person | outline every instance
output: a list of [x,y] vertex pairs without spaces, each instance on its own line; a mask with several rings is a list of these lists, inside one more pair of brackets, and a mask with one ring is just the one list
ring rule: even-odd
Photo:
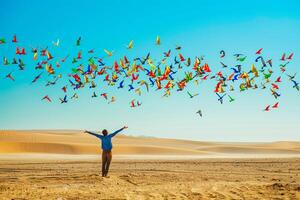
[[120,129],[110,134],[108,134],[108,132],[106,129],[102,130],[102,135],[97,134],[97,133],[85,130],[85,132],[98,138],[101,140],[102,152],[102,177],[107,177],[109,169],[110,164],[112,159],[112,143],[111,139],[117,134],[123,130],[128,128],[129,127],[125,126]]

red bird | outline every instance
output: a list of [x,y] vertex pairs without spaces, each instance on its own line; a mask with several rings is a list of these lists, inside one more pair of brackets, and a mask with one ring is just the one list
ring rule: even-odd
[[136,106],[134,101],[136,100],[132,100],[130,104],[132,105],[129,107],[135,108],[133,107],[137,107]]
[[47,101],[52,102],[48,95],[45,96],[41,99],[44,100],[49,100]]
[[22,48],[20,54],[21,55],[25,55],[26,53],[25,52],[25,48]]
[[281,82],[281,77],[278,77],[275,82],[277,83]]
[[291,53],[287,58],[289,60],[291,60],[294,54],[295,53]]
[[16,48],[16,54],[19,55],[21,54],[19,53],[21,53],[19,48],[17,46]]
[[280,60],[283,61],[285,61],[285,53],[284,53],[281,58]]
[[202,78],[200,79],[204,80],[208,80],[207,79],[209,75],[207,75]]
[[129,62],[126,56],[124,56],[124,60],[127,65]]
[[285,71],[286,71],[284,67],[281,67],[280,69],[283,74]]
[[263,110],[266,111],[270,111],[270,105],[269,105]]
[[138,79],[139,75],[134,76],[134,74],[132,74],[132,80],[131,78],[132,82]]
[[107,94],[108,93],[102,93],[101,96],[102,96],[107,100],[108,99]]
[[272,68],[272,59],[268,60],[267,63],[269,63],[269,64]]
[[218,75],[221,79],[223,76],[223,75],[221,71],[215,74]]
[[15,43],[17,43],[17,38],[15,34],[13,37],[13,38],[12,42]]
[[278,108],[279,102],[275,103],[272,107],[273,108]]
[[66,94],[67,88],[67,87],[65,85],[62,89]]
[[256,53],[257,54],[261,54],[262,51],[263,49],[264,48],[260,48]]
[[179,56],[181,62],[185,61],[185,59],[180,53]]
[[81,59],[82,57],[81,56],[82,52],[80,52],[82,51],[78,52],[77,59]]
[[279,86],[273,83],[272,82],[272,87],[275,89],[279,89]]
[[168,82],[165,86],[164,88],[167,89],[171,87],[172,85],[170,81],[168,81]]

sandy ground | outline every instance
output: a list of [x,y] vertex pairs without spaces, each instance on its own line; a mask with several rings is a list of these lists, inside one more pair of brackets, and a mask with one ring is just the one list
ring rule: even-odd
[[76,160],[76,159],[65,161],[51,159],[49,160],[8,160],[0,162],[0,199],[300,199],[300,158],[260,159],[230,159],[221,158],[215,159],[209,158],[197,160],[134,160],[120,159],[116,158],[111,165],[110,178],[103,178],[99,176],[100,172],[100,160]]
[[0,131],[0,199],[53,199],[57,200],[72,199],[190,199],[300,199],[300,142],[284,141],[265,143],[231,143],[194,141],[141,137],[135,137],[120,135],[114,138],[113,160],[109,178],[101,178],[100,173],[100,154],[99,141],[93,137],[78,131]]

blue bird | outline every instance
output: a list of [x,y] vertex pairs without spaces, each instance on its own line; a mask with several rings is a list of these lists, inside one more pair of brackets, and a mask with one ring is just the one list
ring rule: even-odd
[[129,86],[129,90],[128,91],[134,90],[134,86],[133,88],[132,84],[127,85]]
[[149,85],[154,86],[155,82],[150,78],[149,79],[151,83],[151,84]]
[[118,89],[125,87],[124,86],[124,80],[122,80],[119,84]]
[[223,103],[223,99],[226,95],[225,93],[222,97],[220,94],[216,93],[216,94],[218,97],[218,102],[219,100],[222,105]]

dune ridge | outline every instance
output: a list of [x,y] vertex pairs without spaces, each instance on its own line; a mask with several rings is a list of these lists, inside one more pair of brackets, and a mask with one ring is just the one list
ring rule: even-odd
[[[266,143],[250,143],[228,142],[224,143],[218,142],[195,141],[172,139],[167,139],[148,137],[137,137],[121,135],[117,135],[113,140],[114,146],[113,150],[114,154],[119,155],[175,155],[205,155],[228,154],[289,154],[297,156],[300,156],[300,142],[281,141]],[[0,131],[0,154],[15,153],[15,154],[32,153],[55,154],[72,154],[76,155],[85,154],[98,154],[101,152],[99,139],[75,130],[40,130],[24,131],[6,130],[4,131]]]

